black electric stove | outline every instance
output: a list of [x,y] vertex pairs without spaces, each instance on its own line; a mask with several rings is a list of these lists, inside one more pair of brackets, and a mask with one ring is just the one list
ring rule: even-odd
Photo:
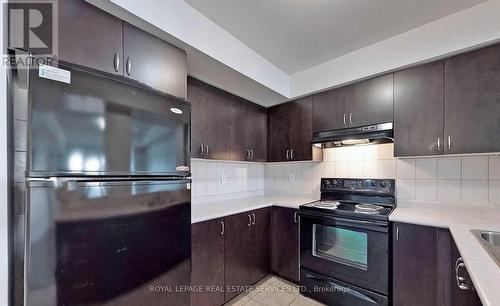
[[320,200],[300,206],[300,210],[306,212],[315,212],[321,214],[334,215],[340,217],[359,219],[388,221],[388,216],[396,206],[395,193],[395,181],[391,179],[355,179],[333,178],[321,178],[321,195]]
[[305,289],[304,294],[328,305],[345,306],[390,306],[390,280],[389,257],[390,248],[389,215],[396,206],[395,191],[395,181],[390,179],[369,179],[323,178],[321,182],[321,196],[319,201],[300,206],[300,284]]

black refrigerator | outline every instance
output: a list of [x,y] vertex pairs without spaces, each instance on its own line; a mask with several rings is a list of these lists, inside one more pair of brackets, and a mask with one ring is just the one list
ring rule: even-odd
[[12,102],[26,112],[26,163],[23,175],[26,187],[24,298],[26,306],[83,305],[170,305],[189,305],[191,241],[190,122],[190,105],[184,101],[161,93],[126,79],[63,63],[50,66],[43,65],[12,70],[9,78]]

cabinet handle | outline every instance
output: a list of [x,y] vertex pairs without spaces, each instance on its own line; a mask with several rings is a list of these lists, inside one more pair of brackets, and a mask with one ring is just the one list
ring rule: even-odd
[[246,149],[247,154],[246,159],[249,160],[250,158],[250,150],[248,149]]
[[256,221],[256,217],[254,213],[252,213],[253,221],[252,220],[252,225],[255,225]]
[[127,58],[126,67],[126,71],[128,76],[130,76],[131,72],[132,65],[130,57]]
[[119,55],[120,54],[116,53],[115,52],[114,59],[113,63],[115,72],[118,72],[119,71],[119,67],[120,63]]
[[291,149],[290,152],[290,159],[294,160],[292,159],[294,159],[293,154],[293,149]]
[[296,212],[294,212],[294,221],[297,225],[298,221],[297,216],[299,214]]
[[251,160],[255,159],[254,158],[254,153],[253,149],[249,151],[251,151]]
[[290,159],[289,156],[289,149],[287,149],[286,152],[286,159],[289,160]]
[[466,270],[466,268],[462,257],[461,257],[457,259],[455,267],[455,273],[457,286],[462,290],[470,290],[471,288],[471,286],[465,283],[466,279],[464,276],[460,276],[460,270],[462,269]]
[[399,241],[399,227],[396,227],[396,241]]
[[201,155],[204,155],[204,146],[202,143],[200,146],[201,149],[200,150]]
[[250,227],[252,223],[252,219],[250,214],[248,215],[249,221],[248,226]]
[[437,150],[440,151],[441,151],[441,137],[437,137]]
[[209,155],[209,147],[207,143],[206,146],[205,144],[206,150],[205,155]]
[[452,137],[450,136],[448,136],[448,145],[447,143],[448,147],[448,150],[451,150],[452,148]]
[[225,225],[223,221],[219,222],[221,223],[221,235],[224,235],[225,231]]
[[349,124],[353,124],[353,113],[350,113],[349,116]]
[[347,113],[344,113],[343,118],[343,122],[346,127],[347,125]]

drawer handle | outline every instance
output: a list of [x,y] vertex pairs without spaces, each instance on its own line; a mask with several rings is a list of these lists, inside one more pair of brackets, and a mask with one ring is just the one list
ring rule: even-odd
[[223,221],[219,222],[221,223],[221,235],[224,235],[225,231],[225,225]]

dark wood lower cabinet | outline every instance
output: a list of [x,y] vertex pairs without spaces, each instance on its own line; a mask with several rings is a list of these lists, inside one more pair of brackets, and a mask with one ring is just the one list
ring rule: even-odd
[[[225,300],[224,291],[224,233],[223,226],[224,218],[216,219],[194,224],[192,226],[192,264],[191,285],[200,289],[200,291],[191,293],[191,305],[218,306],[223,304]],[[211,290],[207,290],[209,286]]]
[[419,306],[423,305],[430,306],[436,305],[445,306],[478,306],[482,305],[476,293],[472,290],[462,290],[457,286],[455,276],[455,263],[460,256],[449,230],[438,228],[402,223],[393,223],[393,306]]
[[253,257],[251,261],[251,276],[252,284],[257,282],[269,274],[271,270],[270,264],[271,254],[271,222],[272,208],[264,208],[254,211],[252,214],[253,219],[252,226],[252,246],[253,244],[252,252]]
[[296,209],[281,207],[273,207],[272,222],[272,240],[271,253],[272,251],[271,264],[273,273],[279,276],[294,282],[299,282],[299,254],[298,243],[299,241],[298,210]]

